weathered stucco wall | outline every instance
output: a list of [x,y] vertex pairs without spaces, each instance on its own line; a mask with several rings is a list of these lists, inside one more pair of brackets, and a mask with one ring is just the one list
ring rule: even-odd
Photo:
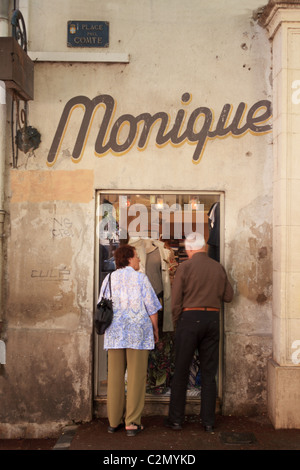
[[[153,128],[147,144],[141,152],[137,147],[138,138],[121,155],[110,151],[103,155],[95,155],[95,144],[105,111],[104,106],[98,109],[89,128],[81,157],[75,164],[73,152],[83,114],[82,106],[74,110],[54,164],[49,166],[49,152],[65,106],[73,97],[82,96],[92,99],[101,95],[110,95],[116,103],[111,125],[124,113],[135,117],[143,113],[167,112],[173,124],[179,109],[185,110],[182,132],[194,110],[203,106],[212,113],[211,131],[215,130],[224,105],[233,105],[224,126],[228,125],[236,115],[240,102],[247,105],[237,127],[245,125],[252,106],[263,100],[271,101],[270,68],[270,46],[264,30],[257,24],[254,12],[263,5],[257,0],[233,0],[222,2],[172,0],[168,2],[141,0],[89,1],[88,14],[85,1],[76,0],[50,3],[43,0],[31,0],[28,9],[29,51],[70,52],[66,44],[67,21],[94,19],[110,21],[110,45],[107,53],[129,53],[129,63],[35,62],[34,101],[29,104],[29,123],[41,133],[42,143],[32,156],[19,154],[19,169],[9,169],[12,151],[8,150],[7,163],[6,235],[7,245],[5,336],[7,347],[7,364],[1,367],[1,393],[0,430],[9,433],[41,433],[52,426],[54,431],[64,422],[84,420],[91,418],[92,386],[92,318],[94,295],[95,190],[99,189],[223,191],[225,204],[224,263],[235,290],[235,299],[225,310],[223,412],[228,413],[258,412],[266,407],[266,362],[271,353],[272,245],[272,159],[271,134],[262,132],[264,125],[271,125],[270,119],[257,123],[261,130],[255,132],[248,127],[241,135],[208,138],[200,160],[195,164],[192,159],[197,145],[187,139],[179,145],[156,146],[157,129]],[[194,134],[199,133],[204,124],[203,117],[195,121]],[[118,132],[119,143],[126,141],[128,126]],[[185,93],[190,93],[190,101],[181,100]],[[84,49],[87,55],[95,51]],[[254,116],[263,115],[258,109]]]
[[94,218],[93,175],[90,170],[67,172],[22,171],[12,170],[11,175],[10,225],[6,228],[9,239],[7,277],[6,343],[7,347],[7,359],[1,378],[2,410],[3,430],[8,436],[29,435],[35,436],[54,434],[65,422],[86,420],[90,419],[92,388],[91,314],[93,307],[93,265],[94,235],[89,223]]

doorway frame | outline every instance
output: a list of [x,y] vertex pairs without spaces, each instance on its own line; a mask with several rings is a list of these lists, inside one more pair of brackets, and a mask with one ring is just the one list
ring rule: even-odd
[[[94,307],[93,312],[96,307],[99,294],[99,244],[97,236],[97,210],[100,204],[100,200],[101,194],[132,195],[138,194],[161,195],[191,195],[200,196],[201,202],[201,195],[211,196],[219,196],[220,208],[220,263],[224,266],[225,255],[224,251],[225,243],[225,192],[214,190],[158,190],[118,189],[95,189],[95,226],[94,240],[95,244],[94,251]],[[103,336],[99,337],[94,330],[93,335],[94,339],[93,344],[93,401],[99,397],[98,390],[99,374],[101,363],[99,359],[99,352],[101,347],[103,347]],[[224,308],[222,308],[220,319],[220,333],[219,356],[219,361],[217,387],[217,394],[218,398],[222,403],[223,391],[224,369]]]

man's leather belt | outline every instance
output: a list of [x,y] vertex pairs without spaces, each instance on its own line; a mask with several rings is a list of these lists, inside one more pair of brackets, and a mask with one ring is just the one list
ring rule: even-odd
[[197,310],[214,311],[219,311],[219,309],[218,308],[206,307],[194,307],[192,308],[184,308],[183,311]]

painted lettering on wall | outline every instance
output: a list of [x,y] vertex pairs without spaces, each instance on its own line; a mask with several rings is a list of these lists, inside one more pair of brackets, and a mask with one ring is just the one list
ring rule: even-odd
[[[229,136],[240,137],[249,132],[255,135],[265,134],[271,131],[271,126],[268,122],[272,114],[270,101],[262,100],[255,103],[247,110],[247,105],[242,101],[235,110],[231,104],[225,104],[216,123],[213,110],[203,106],[198,107],[191,112],[186,108],[179,109],[173,122],[168,113],[161,111],[152,115],[147,112],[142,113],[137,116],[126,114],[114,119],[116,111],[116,103],[113,97],[105,94],[96,96],[92,100],[85,96],[76,96],[68,101],[63,111],[47,158],[47,166],[53,166],[57,160],[73,111],[77,108],[82,108],[84,112],[82,120],[76,139],[72,155],[72,161],[76,163],[81,160],[96,112],[100,108],[104,108],[104,114],[95,143],[95,155],[101,157],[110,152],[115,155],[120,156],[130,151],[135,144],[138,150],[144,150],[147,146],[152,132],[156,131],[155,145],[161,147],[170,144],[176,147],[188,143],[195,146],[192,158],[193,163],[200,163],[206,145],[209,140]],[[181,98],[182,106],[188,106],[192,99],[190,93],[184,93]]]
[[68,267],[64,267],[59,269],[58,268],[44,269],[32,269],[31,272],[31,278],[47,281],[68,281],[70,277],[70,270],[66,268]]

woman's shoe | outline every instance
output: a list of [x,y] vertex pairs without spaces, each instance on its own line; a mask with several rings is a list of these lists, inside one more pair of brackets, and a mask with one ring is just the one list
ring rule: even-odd
[[117,427],[108,426],[108,433],[114,433],[125,426],[125,424],[124,423],[120,423]]
[[134,423],[131,424],[134,426],[136,426],[136,428],[128,429],[126,427],[126,432],[127,436],[134,436],[143,430],[145,428],[141,425],[138,425]]

